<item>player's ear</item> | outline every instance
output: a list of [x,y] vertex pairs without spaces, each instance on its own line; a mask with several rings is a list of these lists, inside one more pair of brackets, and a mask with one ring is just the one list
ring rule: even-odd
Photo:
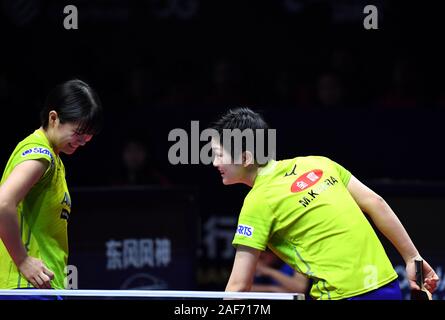
[[54,126],[59,118],[58,119],[58,115],[56,111],[55,110],[51,110],[48,115],[48,124],[52,125],[53,126]]
[[254,157],[252,153],[253,152],[248,151],[244,151],[246,152],[243,152],[242,157],[243,162],[243,166],[246,167],[250,165],[254,164]]

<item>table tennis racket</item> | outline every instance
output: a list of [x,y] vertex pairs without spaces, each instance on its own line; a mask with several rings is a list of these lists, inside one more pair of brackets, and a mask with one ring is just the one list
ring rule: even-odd
[[432,300],[432,296],[430,292],[424,287],[423,263],[423,260],[415,260],[415,272],[416,282],[417,284],[420,288],[420,290],[411,290],[411,300]]

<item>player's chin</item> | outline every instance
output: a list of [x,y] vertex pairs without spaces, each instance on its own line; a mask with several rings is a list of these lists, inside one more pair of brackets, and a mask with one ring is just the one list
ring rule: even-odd
[[231,181],[231,180],[224,177],[222,179],[222,183],[225,185],[231,185],[235,183],[236,182]]
[[70,148],[66,148],[65,150],[62,150],[63,153],[67,155],[72,155],[77,149],[78,148],[74,149]]

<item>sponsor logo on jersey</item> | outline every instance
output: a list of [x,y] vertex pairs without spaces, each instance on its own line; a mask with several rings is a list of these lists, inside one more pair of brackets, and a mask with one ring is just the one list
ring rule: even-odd
[[291,192],[296,193],[296,192],[300,192],[308,188],[309,188],[315,184],[320,180],[323,175],[323,171],[319,169],[315,169],[305,173],[298,177],[292,185],[291,188]]
[[247,225],[243,225],[239,224],[236,231],[236,234],[243,236],[250,237],[252,237],[254,229],[253,227]]
[[71,200],[69,194],[66,192],[65,191],[63,199],[61,203],[62,207],[62,212],[61,210],[60,218],[63,219],[68,220],[70,215],[71,207]]
[[49,156],[53,165],[54,161],[52,153],[47,148],[39,147],[33,147],[35,148],[31,148],[25,151],[20,155],[23,157],[25,157],[31,154],[41,154]]
[[63,208],[60,215],[60,219],[68,220],[70,216],[70,212],[68,210],[64,209]]

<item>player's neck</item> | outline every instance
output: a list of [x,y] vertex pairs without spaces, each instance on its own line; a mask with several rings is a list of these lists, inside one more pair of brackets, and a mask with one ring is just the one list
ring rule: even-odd
[[42,127],[40,127],[39,130],[41,130],[46,137],[49,143],[53,150],[56,154],[59,154],[59,150],[56,147],[54,142],[53,141],[52,134],[49,129],[50,128],[45,129]]
[[243,183],[249,186],[249,187],[253,187],[256,178],[258,173],[258,167],[254,165],[245,168],[246,172],[243,181]]

